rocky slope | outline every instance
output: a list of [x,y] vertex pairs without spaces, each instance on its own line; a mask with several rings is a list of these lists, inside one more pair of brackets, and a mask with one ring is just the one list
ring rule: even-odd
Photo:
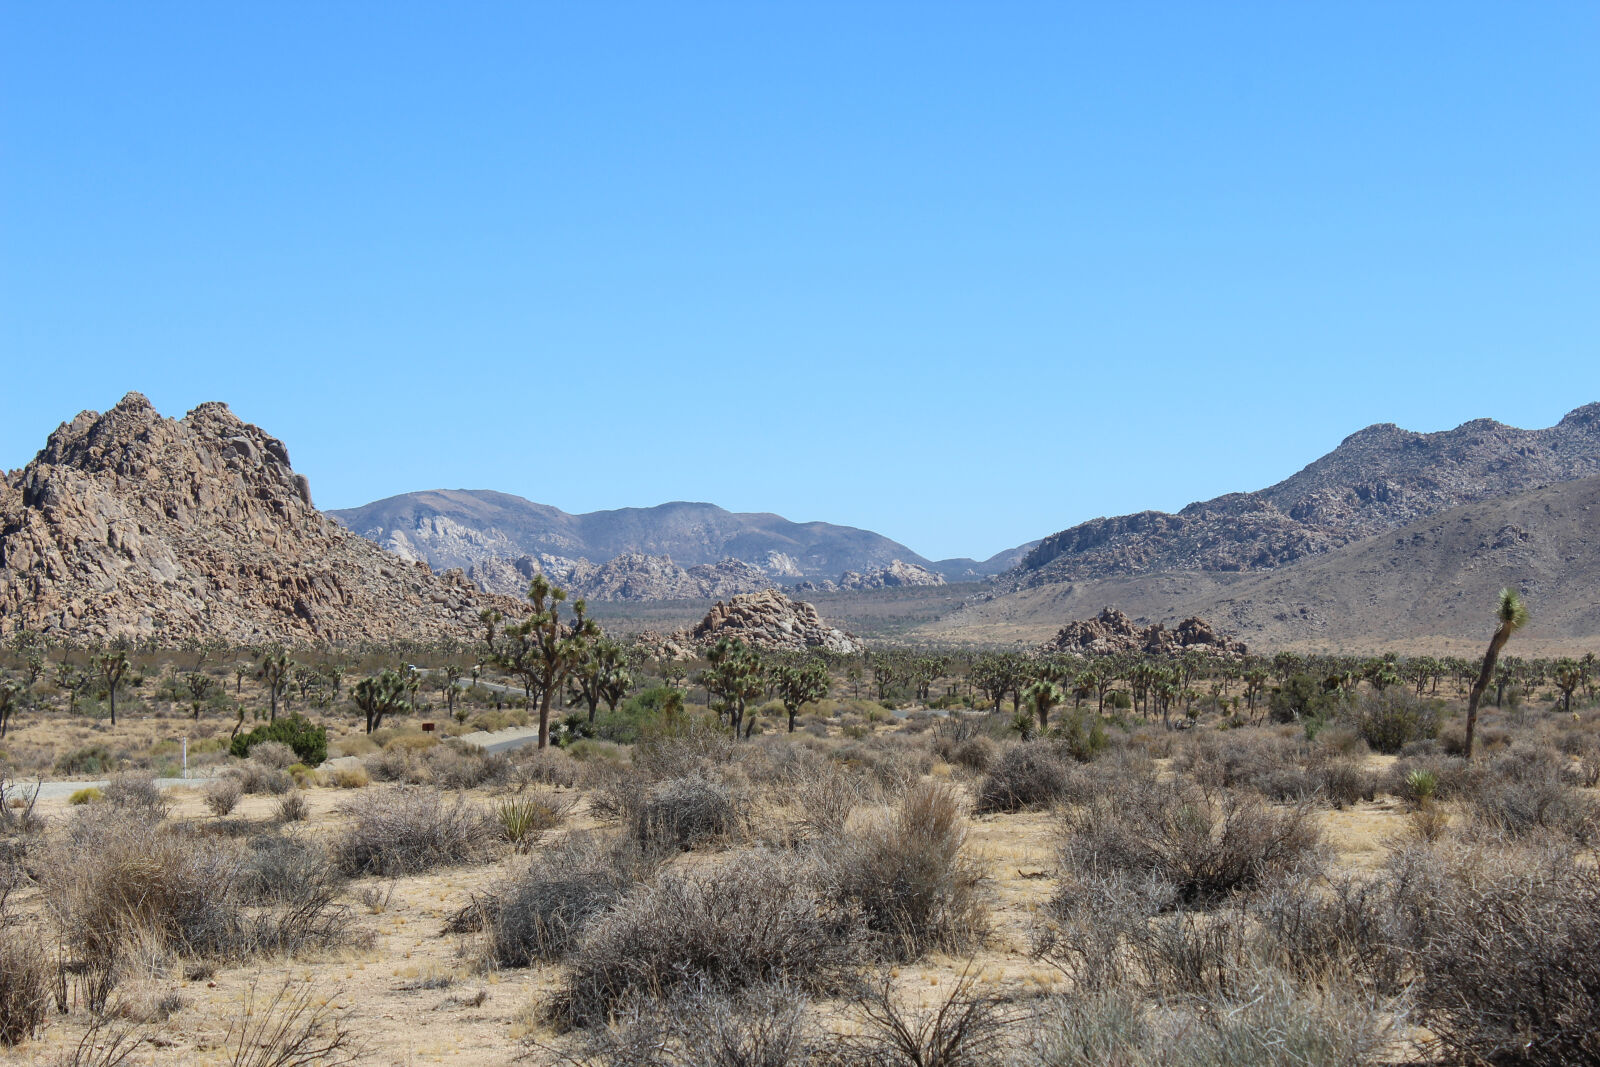
[[541,573],[573,596],[593,601],[620,602],[718,598],[770,588],[777,584],[761,569],[734,558],[682,569],[670,557],[628,553],[598,565],[584,559],[574,560],[547,554],[507,559],[492,556],[469,566],[464,575],[484,590],[510,596],[523,596],[534,574]]
[[1436,434],[1413,433],[1385,423],[1352,434],[1338,448],[1284,481],[1258,492],[1231,494],[1190,505],[1175,515],[1154,511],[1090,521],[1047,537],[1002,579],[1009,588],[1166,571],[1245,571],[1270,569],[1316,555],[1456,506],[1600,474],[1600,404],[1591,404],[1571,412],[1556,426],[1530,432],[1482,418]]
[[1110,603],[1142,623],[1200,616],[1241,637],[1257,650],[1278,648],[1424,651],[1479,656],[1492,628],[1491,612],[1497,590],[1508,585],[1522,589],[1533,616],[1512,641],[1522,655],[1600,652],[1600,477],[1592,477],[1451,509],[1386,532],[1269,570],[1253,572],[1175,571],[1038,585],[972,602],[913,633],[914,640],[990,643],[1046,640],[1068,619],[1081,618]]
[[398,560],[315,510],[306,478],[293,472],[284,443],[241,421],[222,403],[204,403],[180,420],[162,418],[142,395],[132,392],[107,413],[84,412],[52,433],[45,447],[25,468],[9,473],[0,489],[0,635],[26,627],[73,640],[123,634],[177,639],[207,635],[241,643],[271,640],[290,642],[457,638],[474,634],[478,609],[491,601],[456,573],[438,577],[425,566]]
[[1248,651],[1244,643],[1222,636],[1207,622],[1197,617],[1189,617],[1170,630],[1159,622],[1140,627],[1119,610],[1108,606],[1094,619],[1070,622],[1041,646],[1041,651],[1048,653],[1102,654],[1135,653],[1170,656],[1192,651],[1219,656],[1243,656]]
[[885,567],[865,573],[847,571],[834,580],[813,581],[807,580],[791,587],[797,591],[833,592],[844,591],[853,592],[892,588],[939,586],[947,583],[943,575],[920,565],[906,563],[897,559]]
[[792,600],[775,589],[739,595],[713,605],[704,618],[690,630],[673,635],[677,644],[706,645],[724,637],[736,638],[761,648],[799,650],[815,648],[846,654],[858,652],[863,646],[854,637],[825,623],[811,604]]

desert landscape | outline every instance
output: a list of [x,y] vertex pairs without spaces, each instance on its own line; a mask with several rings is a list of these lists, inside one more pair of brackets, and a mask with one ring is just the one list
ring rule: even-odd
[[1596,4],[935,4],[185,3],[0,4],[0,1067],[1600,1067],[1600,136]]
[[[600,564],[527,554],[500,567],[528,579],[521,598],[478,586],[479,557],[404,558],[317,512],[282,443],[212,403],[173,421],[133,393],[108,413],[81,413],[5,483],[0,540],[5,851],[0,1034],[17,1062],[789,1064],[939,1064],[1576,1062],[1595,1057],[1600,740],[1592,587],[1554,578],[1594,563],[1595,406],[1577,412],[1562,482],[1407,497],[1407,472],[1394,472],[1369,535],[1247,569],[1220,567],[1039,578],[1041,553],[1073,539],[1054,534],[987,581],[950,582],[894,545],[881,569],[819,574],[724,557],[760,580],[715,602],[680,596],[683,570],[618,541]],[[555,583],[600,574],[593,608]],[[1425,463],[1411,480],[1449,483]]]

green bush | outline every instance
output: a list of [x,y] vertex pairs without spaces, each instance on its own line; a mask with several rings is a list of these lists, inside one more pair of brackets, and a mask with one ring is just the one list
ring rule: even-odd
[[230,747],[231,755],[246,759],[255,745],[270,741],[285,744],[293,750],[299,762],[314,767],[327,759],[327,730],[298,715],[289,715],[236,737]]
[[1078,762],[1090,762],[1110,744],[1104,723],[1099,714],[1088,708],[1077,708],[1062,714],[1051,730],[1051,735],[1063,752]]
[[1440,702],[1423,700],[1401,688],[1392,688],[1384,693],[1371,695],[1364,699],[1356,725],[1362,737],[1373,750],[1387,754],[1396,754],[1409,742],[1437,737],[1440,731]]
[[1339,706],[1342,696],[1338,687],[1328,688],[1324,680],[1305,674],[1298,674],[1288,678],[1283,685],[1272,690],[1269,697],[1269,709],[1274,722],[1289,723],[1307,719],[1324,718]]
[[116,760],[110,750],[103,745],[91,745],[74,751],[63,756],[56,761],[55,767],[56,773],[69,775],[80,774],[97,774],[107,772],[115,766]]

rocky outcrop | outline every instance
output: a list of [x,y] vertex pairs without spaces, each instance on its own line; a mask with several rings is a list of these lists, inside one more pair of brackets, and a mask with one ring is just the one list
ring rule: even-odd
[[285,444],[233,415],[224,403],[204,403],[180,420],[162,418],[139,393],[131,393],[107,413],[84,412],[52,433],[44,449],[24,468],[9,474],[0,488],[0,634],[28,628],[74,641],[124,635],[176,640],[203,635],[241,643],[466,638],[475,633],[477,611],[493,602],[458,573],[437,576],[424,564],[401,560],[347,531],[314,508],[307,480],[292,470]]
[[865,573],[850,571],[841,575],[836,584],[837,589],[854,591],[904,587],[935,586],[946,584],[945,577],[919,565],[907,563],[897,559],[890,562],[888,566]]
[[1142,628],[1117,608],[1105,607],[1096,619],[1070,622],[1040,648],[1045,653],[1071,653],[1083,655],[1101,655],[1123,653],[1138,653],[1156,655],[1178,655],[1191,650],[1221,656],[1242,656],[1247,652],[1245,644],[1222,636],[1208,622],[1196,617],[1187,618],[1171,630],[1159,623]]
[[1001,580],[1009,588],[1178,570],[1236,572],[1276,568],[1461,505],[1600,474],[1600,403],[1572,411],[1556,426],[1530,432],[1483,418],[1442,433],[1413,433],[1385,423],[1351,434],[1338,448],[1284,481],[1258,492],[1236,493],[1189,505],[1176,515],[1154,511],[1093,520],[1047,537]]
[[864,647],[855,637],[825,624],[812,604],[792,600],[778,591],[770,590],[735,596],[726,601],[718,601],[700,622],[690,630],[674,635],[678,644],[709,644],[723,637],[736,638],[760,648],[798,650],[818,648],[843,654],[859,652]]

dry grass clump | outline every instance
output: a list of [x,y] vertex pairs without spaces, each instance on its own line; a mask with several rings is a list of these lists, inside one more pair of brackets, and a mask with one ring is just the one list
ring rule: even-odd
[[396,786],[365,791],[339,808],[346,821],[330,850],[334,860],[347,875],[410,875],[437,868],[483,862],[491,857],[502,834],[492,817],[459,798],[448,806],[438,792],[425,788]]
[[506,841],[517,851],[526,851],[534,846],[544,834],[561,824],[570,813],[572,806],[570,799],[552,794],[511,796],[495,805],[493,815]]
[[636,887],[589,927],[572,957],[563,990],[554,1006],[557,1017],[582,1026],[603,1023],[633,997],[666,998],[688,988],[728,993],[772,983],[786,984],[804,994],[835,994],[847,986],[859,961],[864,935],[859,915],[826,900],[798,857],[749,851],[735,854],[712,866],[667,870],[652,882]]
[[1273,810],[1256,798],[1234,794],[1210,795],[1192,786],[1174,784],[1113,791],[1080,808],[1065,811],[1060,856],[1067,871],[1091,876],[1122,872],[1138,878],[1150,878],[1171,886],[1174,902],[1186,905],[1214,903],[1236,891],[1255,889],[1298,869],[1302,874],[1320,861],[1321,834],[1306,805]]
[[228,767],[224,773],[238,781],[243,792],[252,795],[281,795],[294,788],[294,779],[284,770],[251,758]]
[[1056,747],[1042,740],[1009,746],[1001,753],[977,787],[977,809],[980,813],[1013,812],[1028,808],[1048,806],[1063,798],[1069,789],[1071,774],[1069,763],[1059,753]]
[[519,967],[563,958],[593,919],[610,909],[622,896],[653,873],[660,861],[624,838],[608,842],[587,834],[573,834],[533,860],[476,905],[479,923],[485,932],[487,954],[497,965]]
[[980,892],[983,879],[979,868],[964,852],[966,829],[961,805],[953,788],[926,781],[911,788],[890,817],[880,818],[854,831],[816,843],[813,851],[826,892],[841,905],[859,910],[879,954],[900,959],[916,958],[933,949],[958,952],[977,947],[987,932],[987,910]]
[[616,1011],[610,1026],[594,1028],[581,1034],[581,1051],[563,1057],[564,1062],[611,1067],[825,1067],[843,1067],[847,1061],[829,1046],[829,1038],[810,1017],[805,995],[786,986],[766,984],[729,992],[703,987],[684,989],[665,1000],[633,995]]
[[251,760],[271,769],[283,771],[298,762],[298,757],[288,745],[275,741],[262,741],[250,747],[249,756]]
[[363,788],[370,784],[370,778],[363,766],[341,766],[332,770],[329,776],[329,781],[334,787],[342,789],[354,789]]

